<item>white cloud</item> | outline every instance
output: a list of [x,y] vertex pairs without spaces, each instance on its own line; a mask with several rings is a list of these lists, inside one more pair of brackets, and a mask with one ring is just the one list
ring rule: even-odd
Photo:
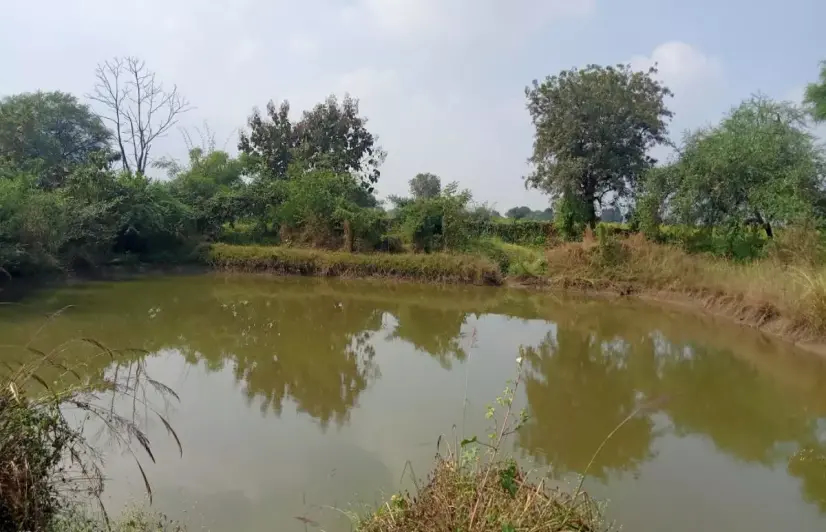
[[[253,106],[263,108],[268,100],[289,100],[296,115],[331,94],[350,93],[361,100],[361,109],[389,155],[379,185],[381,194],[406,193],[407,179],[421,171],[432,171],[472,189],[479,200],[498,201],[504,210],[517,203],[541,206],[545,199],[538,193],[524,191],[520,178],[524,174],[531,143],[531,127],[522,103],[521,84],[496,72],[517,51],[522,58],[533,49],[520,46],[561,20],[581,19],[595,12],[595,0],[353,0],[306,0],[298,3],[285,0],[218,0],[214,2],[151,0],[109,6],[102,0],[87,0],[82,3],[47,0],[21,5],[0,20],[0,61],[4,66],[0,94],[40,89],[69,91],[81,96],[93,89],[95,64],[108,58],[127,54],[140,56],[167,86],[175,84],[195,107],[178,124],[191,130],[207,121],[221,145],[235,146],[234,131],[243,125]],[[159,156],[185,157],[185,145],[175,130],[158,142],[153,151]]]
[[317,39],[306,33],[300,33],[292,35],[289,39],[288,46],[290,51],[294,54],[303,58],[312,58],[317,55],[320,49],[320,44]]
[[423,40],[451,41],[455,44],[476,38],[482,38],[498,34],[507,34],[524,36],[557,19],[590,15],[595,11],[596,0],[364,0],[360,0],[356,12],[349,8],[345,13],[349,20],[361,20],[361,15],[372,22],[387,36],[399,39],[412,39],[421,44]]
[[678,41],[670,41],[657,46],[649,56],[634,56],[630,62],[633,69],[643,69],[656,65],[658,69],[660,78],[673,90],[696,88],[721,81],[723,73],[723,68],[719,59],[705,54],[696,48],[686,43]]
[[[679,41],[669,41],[655,47],[651,54],[646,56],[640,55],[632,57],[629,63],[635,70],[644,70],[656,65],[658,71],[657,78],[673,91],[674,97],[667,102],[668,107],[676,114],[670,127],[672,139],[679,142],[684,132],[716,122],[731,104],[726,99],[727,85],[724,68],[721,60],[687,43]],[[673,154],[670,148],[660,146],[654,150],[653,155],[663,161]]]

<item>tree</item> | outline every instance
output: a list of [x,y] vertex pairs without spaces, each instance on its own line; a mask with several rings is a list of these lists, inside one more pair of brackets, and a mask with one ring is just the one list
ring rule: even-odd
[[166,160],[160,165],[167,168],[171,179],[169,186],[173,196],[193,209],[197,230],[202,233],[213,235],[219,231],[222,224],[226,222],[233,222],[244,213],[238,211],[241,207],[240,203],[244,185],[241,178],[243,168],[241,162],[223,151],[213,150],[206,153],[200,148],[192,148],[189,153],[189,165],[184,168]]
[[773,223],[792,221],[812,215],[815,201],[821,196],[826,167],[821,153],[807,129],[803,110],[786,103],[779,103],[757,95],[732,110],[719,126],[698,131],[687,137],[676,171],[673,210],[681,221],[708,226],[725,225],[738,226],[748,222],[759,224],[770,239],[773,235]]
[[364,188],[370,192],[380,176],[379,167],[387,155],[377,144],[377,138],[366,129],[367,119],[359,116],[358,100],[346,95],[340,103],[334,95],[303,114],[301,120],[293,124],[289,118],[290,104],[285,101],[277,108],[271,100],[267,106],[267,117],[262,117],[258,110],[254,110],[248,121],[249,133],[241,132],[238,148],[244,154],[248,164],[257,172],[272,179],[287,179],[290,165],[297,164],[306,170],[329,170],[336,174],[349,173],[357,176]]
[[430,173],[419,173],[409,181],[410,192],[414,199],[425,199],[434,198],[440,195],[441,191],[441,180],[437,175]]
[[97,82],[90,98],[104,106],[105,113],[100,117],[112,124],[124,171],[144,174],[150,161],[150,152],[154,141],[169,131],[177,122],[179,115],[191,109],[188,100],[177,92],[177,85],[168,91],[156,79],[156,74],[148,69],[145,62],[134,57],[112,59],[97,66],[96,73]]
[[266,108],[267,117],[263,117],[258,109],[254,109],[252,114],[248,119],[249,134],[241,131],[238,148],[244,156],[253,173],[262,176],[278,179],[286,178],[288,169],[292,159],[295,142],[293,135],[293,125],[289,118],[290,104],[286,101],[282,102],[277,109],[273,101],[269,101]]
[[812,83],[807,86],[804,97],[804,103],[809,107],[809,111],[814,120],[818,122],[826,121],[826,61],[821,63],[820,80],[818,83]]
[[530,162],[534,165],[534,172],[526,177],[526,185],[544,190],[557,197],[566,192],[574,196],[569,200],[583,203],[583,221],[594,227],[596,222],[595,201],[601,204],[604,196],[613,191],[616,198],[632,193],[639,177],[656,162],[647,154],[650,147],[667,142],[667,120],[673,115],[665,106],[664,99],[673,93],[655,79],[656,67],[644,72],[636,72],[624,65],[606,67],[590,65],[581,70],[575,68],[547,78],[541,83],[534,81],[532,87],[526,88],[528,107],[535,129],[533,152]]
[[0,159],[20,170],[38,174],[38,185],[45,188],[53,188],[61,185],[74,168],[85,163],[94,152],[103,152],[111,155],[109,144],[111,134],[98,117],[72,95],[60,92],[35,92],[15,95],[0,99]]
[[529,207],[525,206],[521,206],[519,207],[514,207],[505,212],[505,216],[512,219],[517,220],[525,218],[530,215],[532,211]]

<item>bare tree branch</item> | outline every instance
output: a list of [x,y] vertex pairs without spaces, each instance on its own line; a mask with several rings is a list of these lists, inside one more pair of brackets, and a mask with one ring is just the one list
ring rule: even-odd
[[[143,174],[150,163],[149,153],[153,142],[164,135],[177,123],[178,115],[191,109],[189,102],[178,91],[175,85],[170,92],[165,90],[162,84],[156,82],[156,74],[148,69],[144,61],[134,57],[112,59],[99,65],[96,71],[97,80],[94,92],[88,97],[104,105],[105,111],[100,117],[114,126],[124,170]],[[131,145],[131,155],[127,155],[125,145]]]

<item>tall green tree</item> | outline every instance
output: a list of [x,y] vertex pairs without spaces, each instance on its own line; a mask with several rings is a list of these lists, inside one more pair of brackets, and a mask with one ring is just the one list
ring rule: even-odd
[[667,142],[667,121],[672,115],[665,105],[665,98],[673,93],[655,79],[656,69],[652,68],[645,72],[632,71],[627,65],[607,66],[590,65],[582,69],[574,68],[546,78],[543,82],[534,81],[526,90],[529,111],[535,128],[533,154],[530,160],[535,170],[525,178],[527,185],[544,190],[556,197],[566,194],[575,196],[568,200],[581,203],[584,221],[593,227],[596,223],[595,203],[602,203],[608,193],[620,198],[634,191],[639,177],[656,162],[648,153],[653,146]]
[[517,206],[519,207],[514,207],[505,212],[505,216],[513,219],[517,220],[525,218],[530,215],[532,211],[530,207],[524,206]]
[[272,101],[267,104],[266,118],[256,109],[248,120],[249,133],[242,132],[238,147],[254,171],[272,179],[284,179],[288,177],[288,170],[294,163],[306,170],[328,170],[338,174],[349,173],[357,177],[364,188],[371,192],[380,175],[379,168],[387,154],[378,146],[377,139],[367,128],[367,119],[359,115],[358,100],[346,95],[340,102],[334,95],[310,110],[304,112],[301,119],[293,124],[289,117],[290,105],[285,101],[277,107]]
[[26,172],[38,174],[37,184],[45,188],[53,188],[62,185],[66,178],[76,167],[85,163],[94,152],[103,152],[111,155],[110,148],[111,133],[86,105],[80,103],[74,95],[61,92],[37,92],[13,95],[0,100],[0,162]]
[[674,175],[677,181],[671,207],[682,222],[710,226],[722,225],[737,226],[751,221],[762,226],[770,239],[773,235],[773,226],[778,222],[787,222],[813,215],[816,200],[821,197],[826,171],[823,155],[806,127],[804,111],[792,105],[773,101],[757,95],[732,110],[719,126],[700,130],[688,136]]
[[437,175],[430,173],[419,173],[409,181],[410,193],[414,199],[426,199],[438,197],[441,192],[441,180]]
[[820,79],[819,82],[811,83],[806,87],[804,98],[804,103],[809,107],[809,111],[812,117],[818,122],[826,121],[826,61],[821,63]]

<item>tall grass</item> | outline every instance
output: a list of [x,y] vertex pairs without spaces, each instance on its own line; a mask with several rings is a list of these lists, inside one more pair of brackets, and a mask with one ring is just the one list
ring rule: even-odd
[[769,326],[775,332],[801,340],[822,339],[826,334],[826,268],[807,261],[793,264],[774,256],[746,263],[738,263],[705,254],[689,254],[675,246],[652,243],[638,234],[629,238],[618,240],[610,238],[586,239],[579,243],[568,243],[546,251],[548,278],[554,286],[590,288],[623,292],[656,291],[688,295],[709,307],[718,309],[756,326]]
[[[172,390],[149,377],[142,365],[131,366],[128,371],[115,371],[101,382],[88,383],[71,367],[61,362],[61,354],[78,342],[93,347],[97,355],[109,358],[115,363],[119,352],[108,348],[93,339],[81,338],[60,345],[46,352],[37,349],[32,341],[22,346],[2,346],[4,351],[11,350],[29,360],[14,367],[6,361],[0,373],[0,530],[63,530],[55,525],[79,504],[85,504],[90,498],[100,504],[101,526],[108,526],[108,517],[100,499],[103,489],[102,457],[86,437],[84,423],[93,420],[101,425],[122,450],[132,455],[141,474],[151,502],[152,491],[141,462],[140,451],[154,461],[149,439],[137,422],[134,409],[139,408],[158,417],[180,446],[178,438],[168,421],[146,399],[147,386],[155,389],[163,396],[177,397]],[[116,397],[126,397],[133,411],[124,413],[118,411]],[[57,378],[44,379],[46,373]]]
[[207,262],[220,269],[249,272],[260,271],[288,274],[330,276],[388,277],[437,282],[462,283],[483,285],[502,283],[501,274],[496,264],[481,256],[449,253],[417,254],[398,254],[376,253],[364,254],[313,249],[270,246],[235,246],[224,244],[213,244],[207,252]]

